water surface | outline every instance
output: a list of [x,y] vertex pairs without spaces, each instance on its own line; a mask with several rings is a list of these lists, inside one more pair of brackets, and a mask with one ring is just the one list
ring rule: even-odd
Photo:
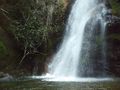
[[71,81],[67,82],[61,81],[57,82],[59,81],[44,81],[41,79],[24,79],[15,81],[7,82],[0,82],[0,90],[120,90],[120,80],[117,79],[113,80],[103,81],[87,82]]

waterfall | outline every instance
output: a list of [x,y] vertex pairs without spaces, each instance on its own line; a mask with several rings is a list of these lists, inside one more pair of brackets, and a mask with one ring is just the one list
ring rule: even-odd
[[106,69],[107,65],[106,58],[106,49],[105,34],[106,20],[105,16],[107,13],[107,8],[105,5],[104,0],[76,0],[73,5],[69,16],[68,20],[64,37],[63,41],[59,49],[52,59],[52,61],[48,66],[48,73],[56,77],[86,77],[101,76],[105,76],[106,74]]

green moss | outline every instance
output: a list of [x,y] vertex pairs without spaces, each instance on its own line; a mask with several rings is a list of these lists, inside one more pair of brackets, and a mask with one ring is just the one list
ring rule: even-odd
[[117,2],[117,0],[110,0],[110,2],[112,6],[112,12],[115,16],[116,15],[120,16],[120,3]]
[[113,34],[108,37],[115,40],[120,40],[120,34]]
[[103,41],[100,37],[96,37],[96,41],[97,45],[101,45],[101,44]]
[[7,49],[3,42],[1,40],[0,42],[0,58],[5,58],[5,57],[7,54]]

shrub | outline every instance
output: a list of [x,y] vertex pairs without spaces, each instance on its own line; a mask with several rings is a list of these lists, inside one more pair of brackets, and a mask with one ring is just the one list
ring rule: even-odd
[[39,53],[39,52],[38,48],[42,45],[40,44],[49,45],[49,43],[53,43],[48,41],[50,41],[50,37],[51,33],[56,33],[60,32],[64,24],[64,20],[63,13],[64,15],[63,5],[58,3],[59,2],[54,2],[57,0],[41,0],[37,1],[31,0],[19,0],[13,8],[12,10],[9,10],[9,17],[10,17],[12,22],[10,26],[10,28],[14,35],[17,40],[21,46],[21,48],[24,52],[24,54],[20,62],[21,63],[27,55],[32,54]]

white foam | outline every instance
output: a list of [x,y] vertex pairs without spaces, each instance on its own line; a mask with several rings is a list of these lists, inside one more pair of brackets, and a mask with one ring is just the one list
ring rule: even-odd
[[41,76],[31,76],[32,79],[42,79],[42,81],[46,81],[59,82],[96,82],[109,81],[114,81],[114,79],[112,78],[107,77],[103,78],[102,77],[100,78],[89,77],[85,78],[84,76],[84,78],[80,77],[81,78],[71,77],[57,77],[47,74],[48,75],[43,76],[45,75]]

